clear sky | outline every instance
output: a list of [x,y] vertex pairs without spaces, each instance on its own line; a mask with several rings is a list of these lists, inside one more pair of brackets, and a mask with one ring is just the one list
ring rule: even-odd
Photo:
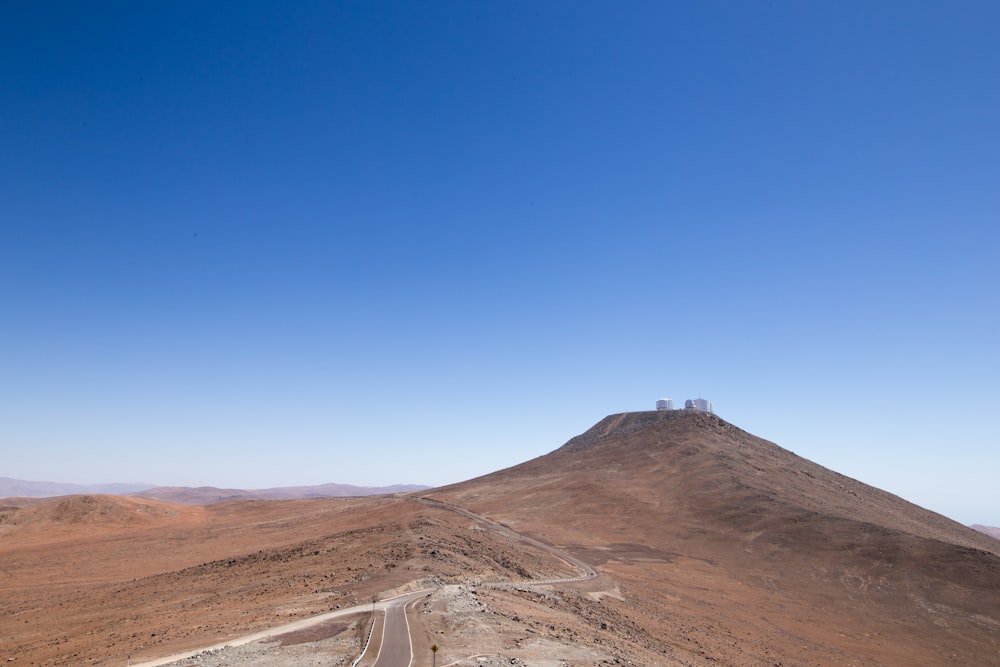
[[31,2],[3,2],[0,18],[0,475],[31,480],[257,487],[331,482],[440,484],[465,479],[547,453],[611,412],[652,409],[657,398],[709,398],[722,418],[818,462],[962,521],[1000,525],[1000,348],[1000,38],[1000,4],[993,2],[279,2]]

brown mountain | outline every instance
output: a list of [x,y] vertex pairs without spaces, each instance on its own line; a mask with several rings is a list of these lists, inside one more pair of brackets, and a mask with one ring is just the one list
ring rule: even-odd
[[477,512],[522,531],[562,545],[616,579],[625,597],[635,604],[628,614],[663,657],[710,655],[724,664],[1000,664],[1000,542],[890,494],[823,468],[707,413],[676,411],[613,415],[549,455],[482,478],[433,491],[430,496]]
[[[213,644],[252,631],[407,588],[430,587],[436,592],[411,617],[419,667],[430,664],[430,643],[441,646],[437,664],[524,665],[987,665],[1000,663],[1000,542],[894,496],[813,464],[710,415],[685,411],[613,415],[554,452],[515,467],[452,486],[403,496],[293,501],[238,501],[197,507],[156,503],[131,508],[95,498],[0,510],[0,562],[6,577],[0,608],[0,657],[21,664],[123,664]],[[357,655],[367,623],[358,619],[348,634],[306,645],[333,664],[348,664]],[[526,581],[580,576],[582,562],[597,568],[598,578],[538,586]],[[304,664],[272,653],[255,664]]]

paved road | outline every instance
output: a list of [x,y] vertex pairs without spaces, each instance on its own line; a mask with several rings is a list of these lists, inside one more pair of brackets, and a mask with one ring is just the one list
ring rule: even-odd
[[[412,660],[412,650],[408,622],[405,615],[405,607],[415,600],[430,594],[434,591],[429,589],[378,602],[374,608],[385,612],[382,641],[374,667],[410,667]],[[476,521],[498,533],[544,550],[581,570],[581,574],[575,577],[546,580],[526,580],[503,583],[483,583],[494,587],[545,585],[583,581],[597,577],[598,573],[593,567],[552,545],[516,532],[504,525],[463,508],[426,497],[415,499],[424,504],[458,513]],[[262,639],[311,626],[336,617],[372,610],[372,606],[368,604],[331,612],[266,630],[195,651],[190,651],[133,665],[133,667],[158,667],[183,659],[189,658],[200,652],[222,649],[228,646],[240,646]]]
[[[129,663],[134,667],[158,667],[194,657],[199,653],[221,650],[230,647],[236,647],[283,634],[304,629],[335,618],[369,612],[373,609],[371,603],[356,606],[326,613],[275,627],[200,649],[180,653],[140,663]],[[377,602],[376,610],[386,611],[386,618],[389,619],[389,611],[397,607],[401,608],[410,602],[432,593],[429,589]],[[409,659],[409,636],[404,615],[402,631],[406,638],[407,662],[401,663],[402,667],[408,667]],[[397,663],[385,663],[377,662],[378,667],[391,667]]]
[[412,644],[410,636],[409,626],[405,611],[406,606],[412,602],[428,595],[431,591],[427,590],[395,598],[386,603],[382,637],[378,655],[374,667],[410,667],[412,660]]

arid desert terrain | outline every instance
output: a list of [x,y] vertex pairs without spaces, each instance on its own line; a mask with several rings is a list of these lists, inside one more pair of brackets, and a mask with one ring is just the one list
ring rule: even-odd
[[428,591],[407,608],[416,666],[432,665],[431,645],[437,646],[436,665],[529,665],[542,667],[608,665],[1000,665],[1000,541],[810,462],[707,413],[680,411],[614,414],[551,453],[506,470],[448,487],[375,497],[304,500],[243,500],[205,505],[182,505],[135,497],[90,495],[44,500],[0,500],[0,661],[12,665],[137,665],[230,642],[247,635],[326,612],[359,608],[310,627],[175,660],[174,666],[350,665],[359,656],[375,620],[375,640],[360,665],[374,665],[381,617],[369,607],[400,593]]

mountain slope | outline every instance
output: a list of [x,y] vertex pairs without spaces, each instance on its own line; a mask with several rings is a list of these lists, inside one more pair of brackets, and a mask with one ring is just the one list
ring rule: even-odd
[[766,661],[775,653],[794,663],[859,661],[863,664],[943,664],[959,656],[962,664],[992,664],[1000,658],[1000,542],[899,498],[826,469],[741,430],[711,414],[681,411],[614,414],[552,453],[512,468],[432,492],[431,497],[467,508],[570,549],[618,580],[651,636],[662,637],[664,654],[681,650],[676,638],[684,637],[725,662]]
[[93,539],[102,535],[117,535],[147,528],[154,529],[198,525],[204,512],[199,507],[179,506],[153,500],[111,495],[79,495],[75,496],[63,496],[39,502],[28,503],[24,506],[0,508],[0,538],[11,541],[29,540],[35,544],[43,544],[71,539]]

